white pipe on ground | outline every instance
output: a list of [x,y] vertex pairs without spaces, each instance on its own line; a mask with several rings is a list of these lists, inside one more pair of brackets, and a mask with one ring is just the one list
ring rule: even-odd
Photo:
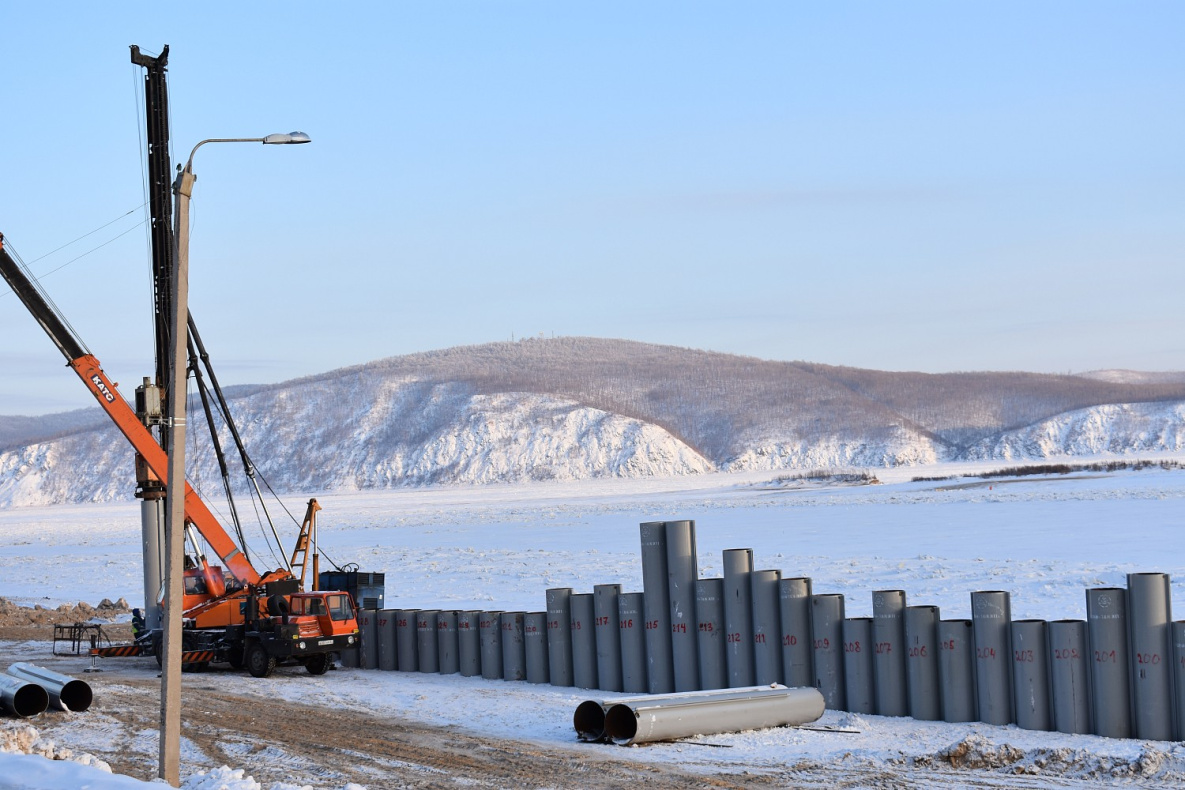
[[51,701],[63,710],[78,712],[88,710],[93,699],[93,694],[89,684],[81,680],[24,662],[13,663],[7,670],[7,674],[22,680],[40,685],[48,692]]
[[38,684],[8,675],[0,674],[0,707],[10,712],[18,718],[25,718],[37,715],[45,711],[49,703],[49,696],[45,689]]
[[582,740],[592,742],[606,740],[606,712],[617,704],[631,707],[648,706],[659,704],[680,704],[696,702],[711,699],[747,699],[765,694],[775,694],[789,690],[785,686],[778,684],[765,685],[726,689],[721,689],[628,697],[606,700],[588,700],[579,704],[572,720],[578,736]]
[[756,691],[744,697],[711,696],[699,700],[615,705],[606,712],[605,721],[606,732],[611,742],[623,745],[678,739],[698,735],[706,735],[790,725],[799,725],[817,720],[825,710],[823,695],[813,687]]

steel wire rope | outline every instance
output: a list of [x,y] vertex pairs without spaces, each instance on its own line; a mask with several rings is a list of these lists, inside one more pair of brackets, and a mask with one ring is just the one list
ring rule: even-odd
[[[264,485],[284,511],[286,512],[295,525],[300,526],[301,522],[297,522],[296,518],[288,509],[277,493],[263,474],[257,468],[256,472],[259,479],[263,481]],[[342,568],[326,553],[322,551],[318,552],[327,559],[338,571]]]
[[90,356],[91,351],[82,340],[78,332],[71,324],[46,291],[41,286],[10,241],[6,238],[4,242],[4,249],[17,264],[34,289],[49,307],[54,314],[71,334],[81,348]]
[[[41,294],[61,316],[57,306],[50,301],[40,285],[41,280],[108,245],[140,227],[145,222],[141,221],[107,241],[100,244],[39,276],[35,276],[22,258],[18,260],[26,275]],[[137,207],[83,236],[35,259],[30,263],[38,261],[120,220],[138,209]],[[5,239],[5,248],[12,252],[14,259],[18,258],[10,241]],[[0,296],[2,298],[12,293],[12,290],[5,290]]]

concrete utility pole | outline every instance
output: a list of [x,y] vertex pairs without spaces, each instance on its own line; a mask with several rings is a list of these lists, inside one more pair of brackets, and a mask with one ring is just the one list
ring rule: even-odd
[[162,678],[159,776],[174,787],[179,785],[181,658],[183,647],[182,613],[185,519],[185,458],[188,322],[189,204],[196,178],[192,168],[193,157],[199,147],[210,142],[257,142],[265,144],[295,144],[311,142],[309,136],[301,132],[274,134],[259,138],[224,138],[203,140],[195,146],[174,184],[176,249],[172,274],[172,297],[170,323],[170,394],[167,421],[169,456],[166,489],[165,554],[165,604],[163,614]]
[[176,250],[172,274],[170,330],[171,343],[169,363],[170,378],[167,423],[169,455],[166,495],[165,544],[165,593],[163,616],[161,715],[159,750],[159,777],[175,787],[180,783],[179,768],[183,574],[184,567],[186,395],[187,389],[189,200],[195,177],[189,168],[178,175],[174,188],[176,197]]

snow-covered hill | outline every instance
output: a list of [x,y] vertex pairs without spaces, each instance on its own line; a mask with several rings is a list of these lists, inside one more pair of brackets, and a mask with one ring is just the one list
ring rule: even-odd
[[1068,412],[972,445],[960,456],[966,460],[1054,458],[1066,456],[1117,455],[1185,451],[1185,402],[1166,403],[1110,404]]
[[[462,348],[401,357],[276,385],[240,388],[230,404],[258,471],[278,491],[306,492],[375,489],[432,484],[482,484],[532,481],[689,475],[710,472],[916,466],[951,460],[1004,460],[1185,451],[1185,385],[1166,381],[1127,384],[1080,377],[1031,374],[901,374],[762,360],[623,341],[565,338]],[[35,419],[19,426],[27,441],[0,452],[0,507],[131,498],[133,491],[132,452],[114,429],[71,417],[81,427],[63,432],[61,415],[54,415],[39,434]],[[212,494],[221,487],[210,441],[199,441],[201,409],[193,398],[188,465],[195,486]],[[220,440],[238,463],[225,426]]]

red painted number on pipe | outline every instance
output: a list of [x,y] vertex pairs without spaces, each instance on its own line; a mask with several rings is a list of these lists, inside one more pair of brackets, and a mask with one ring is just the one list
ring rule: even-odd
[[977,648],[977,657],[980,659],[996,659],[996,653],[995,649],[991,647],[985,648]]
[[853,641],[851,642],[845,642],[844,647],[845,653],[860,653],[862,648],[860,641]]
[[918,647],[913,647],[909,649],[907,655],[911,658],[924,658],[928,656],[927,647],[925,645]]
[[875,643],[874,652],[878,655],[882,655],[891,653],[892,643],[885,642]]
[[819,650],[823,650],[830,649],[830,645],[829,638],[824,638],[820,639],[814,639],[814,649]]
[[795,646],[798,641],[796,635],[784,635],[782,642],[783,646]]

